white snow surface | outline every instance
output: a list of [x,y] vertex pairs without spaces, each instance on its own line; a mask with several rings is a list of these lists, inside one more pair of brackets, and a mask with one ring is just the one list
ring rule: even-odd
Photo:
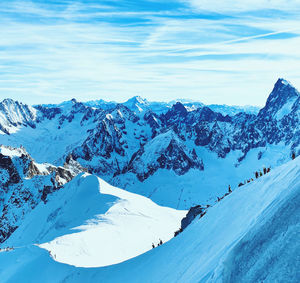
[[273,170],[268,174],[238,189],[208,210],[206,214],[201,219],[197,218],[183,233],[162,246],[154,249],[140,256],[123,263],[103,268],[78,268],[56,262],[45,252],[37,247],[30,246],[19,248],[9,252],[0,252],[0,274],[2,282],[23,282],[25,277],[27,282],[91,282],[299,282],[300,268],[299,256],[300,252],[299,236],[300,224],[300,157]]
[[119,263],[146,252],[152,248],[152,243],[158,244],[160,238],[164,243],[174,236],[174,232],[179,229],[181,220],[186,215],[186,211],[181,211],[157,205],[149,199],[114,187],[97,177],[86,173],[77,177],[63,188],[49,197],[47,204],[41,203],[27,216],[21,225],[2,246],[20,246],[36,244],[49,251],[52,257],[57,261],[76,266],[87,267],[99,267]]
[[21,157],[22,153],[25,153],[21,150],[23,149],[19,149],[11,147],[0,145],[0,153],[6,156],[15,157],[13,156],[20,157]]

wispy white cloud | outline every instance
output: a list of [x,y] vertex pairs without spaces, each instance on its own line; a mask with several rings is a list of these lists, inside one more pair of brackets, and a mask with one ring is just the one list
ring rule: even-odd
[[[254,14],[225,16],[201,14],[188,6],[159,9],[138,9],[120,7],[116,5],[83,4],[78,1],[69,1],[64,5],[53,5],[32,1],[0,3],[0,25],[6,28],[0,29],[0,98],[8,96],[31,103],[56,102],[74,97],[83,100],[102,98],[117,100],[124,100],[130,96],[138,94],[153,100],[169,100],[179,97],[198,99],[208,103],[251,104],[263,104],[270,89],[277,77],[286,77],[300,87],[299,62],[300,27],[298,15],[294,14],[289,18],[277,16],[273,18],[258,16]],[[226,8],[219,6],[220,10],[228,12]],[[238,10],[245,12],[245,7]]]
[[296,11],[300,9],[300,0],[242,0],[238,1],[232,0],[217,0],[213,1],[207,0],[183,0],[191,5],[195,8],[204,11],[210,11],[222,13],[235,12],[243,12],[259,10],[263,10],[276,9],[282,11]]

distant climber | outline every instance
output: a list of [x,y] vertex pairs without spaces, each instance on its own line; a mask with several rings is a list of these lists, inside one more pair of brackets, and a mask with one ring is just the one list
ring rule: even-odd
[[264,166],[263,171],[264,176],[267,172],[267,170]]
[[256,170],[255,174],[256,180],[258,178],[259,174]]
[[260,170],[259,175],[260,177],[263,176],[262,172]]
[[292,155],[292,159],[293,161],[296,157],[295,153],[293,153]]
[[161,239],[159,239],[159,245],[162,245],[163,243]]
[[232,192],[231,187],[229,184],[228,191],[230,194]]
[[152,244],[152,248],[155,248],[155,246],[153,242]]

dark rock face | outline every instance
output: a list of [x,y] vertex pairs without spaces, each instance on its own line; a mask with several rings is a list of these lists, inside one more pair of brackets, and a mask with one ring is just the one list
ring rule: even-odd
[[[44,170],[42,172],[37,165],[24,148],[16,148],[0,146],[0,231],[0,243],[5,241],[15,230],[26,214],[36,207],[41,201],[46,202],[48,195],[57,190],[62,188],[63,184],[71,180],[76,175],[79,173],[79,166],[69,161],[68,168],[51,166],[52,165],[43,166]],[[1,149],[5,149],[5,152],[9,152],[9,154],[3,153]]]
[[0,153],[0,167],[1,169],[6,171],[9,177],[4,181],[1,184],[2,189],[5,189],[6,188],[10,185],[19,183],[20,179],[18,172],[12,162],[11,158]]
[[35,106],[36,109],[40,111],[40,113],[42,113],[41,117],[38,118],[38,122],[41,122],[41,120],[46,119],[51,120],[57,116],[58,115],[62,113],[62,110],[58,107],[45,107],[41,105],[37,105],[39,106]]
[[259,112],[258,117],[264,118],[263,119],[268,121],[274,119],[273,115],[277,113],[286,103],[288,101],[299,98],[299,92],[288,82],[283,79],[278,79],[278,80],[274,86],[273,90],[269,96],[266,103],[265,107]]
[[152,132],[151,139],[152,139],[158,134],[161,127],[162,122],[161,121],[158,115],[150,111],[149,111],[144,115],[144,119],[146,122],[151,128]]
[[19,126],[30,127],[35,128],[36,118],[36,116],[35,109],[27,105],[18,102],[11,99],[4,99],[0,104],[0,112],[3,117],[5,117],[5,120],[0,121],[0,131],[1,131],[6,134],[10,134],[11,133],[11,129]]
[[[74,159],[79,161],[90,172],[95,173],[108,180],[114,176],[130,173],[134,173],[142,181],[152,175],[160,168],[174,171],[178,175],[186,174],[190,169],[203,170],[204,166],[200,156],[191,156],[191,151],[200,152],[199,147],[203,147],[215,153],[218,158],[224,158],[232,151],[242,151],[236,162],[241,162],[250,150],[272,144],[283,143],[298,155],[300,140],[299,124],[300,120],[300,94],[293,86],[283,79],[278,79],[263,109],[256,115],[242,112],[230,117],[221,114],[201,105],[195,110],[190,109],[178,102],[166,111],[160,112],[165,114],[158,115],[152,112],[148,102],[136,97],[125,104],[113,104],[108,108],[103,109],[90,107],[74,100],[67,102],[62,106],[45,107],[40,105],[34,108],[38,112],[36,122],[41,122],[46,119],[58,119],[59,128],[73,123],[75,116],[81,119],[80,125],[91,125],[89,129],[85,134],[87,138],[80,144],[70,148],[66,155],[71,153]],[[168,131],[173,133],[174,139],[165,144],[159,154],[148,154],[152,151],[150,144],[157,143],[154,147],[159,148],[159,142]],[[15,107],[24,107],[23,114],[31,110],[16,103]],[[142,170],[137,169],[139,159],[143,161]],[[34,117],[34,113],[28,118],[22,120],[30,121]],[[3,105],[8,103],[12,105],[13,101],[6,101]],[[5,131],[5,124],[0,130]],[[133,107],[136,111],[128,108]],[[140,111],[141,106],[145,107]]]
[[[149,110],[144,115],[143,120],[136,116],[134,112],[124,106],[120,105],[110,111],[107,116],[100,120],[96,128],[90,132],[89,136],[85,142],[73,152],[75,159],[86,160],[85,166],[94,173],[114,176],[130,172],[136,174],[139,180],[143,181],[156,172],[159,168],[171,170],[180,175],[186,173],[190,168],[203,170],[204,165],[197,156],[192,158],[187,150],[182,151],[178,143],[173,141],[164,146],[164,150],[158,155],[149,153],[149,145],[158,140],[168,131],[172,131],[174,136],[184,144],[189,141],[189,149],[193,150],[191,143],[196,147],[204,147],[211,151],[216,153],[219,158],[224,158],[232,151],[239,150],[243,153],[236,162],[241,162],[252,148],[264,147],[268,144],[276,144],[283,142],[293,150],[297,149],[300,143],[299,118],[300,97],[298,91],[285,80],[279,79],[275,85],[265,106],[258,115],[243,113],[239,113],[231,117],[222,115],[204,106],[189,112],[182,103],[178,102],[164,114],[158,116]],[[97,156],[99,165],[91,165],[91,160]],[[143,171],[137,169],[138,163],[142,161]],[[146,155],[152,160],[142,160]],[[290,109],[285,110],[290,103]]]
[[[131,172],[135,174],[141,182],[143,181],[153,174],[159,169],[164,169],[173,170],[178,175],[183,175],[191,169],[203,170],[204,166],[202,160],[198,158],[195,149],[189,151],[179,139],[177,138],[175,133],[171,131],[164,134],[164,137],[159,136],[153,140],[150,144],[142,148],[133,155],[128,166],[121,173]],[[148,157],[150,152],[150,158]]]
[[178,102],[177,103],[173,105],[173,106],[167,113],[162,115],[161,117],[165,125],[168,126],[172,125],[175,121],[178,122],[184,122],[188,114],[188,112],[184,105],[182,103]]
[[208,207],[204,207],[200,205],[196,205],[198,206],[191,207],[188,212],[186,216],[182,219],[181,224],[181,231],[183,231],[187,226],[191,224],[194,219],[195,219],[199,214],[201,218],[204,214],[205,214]]

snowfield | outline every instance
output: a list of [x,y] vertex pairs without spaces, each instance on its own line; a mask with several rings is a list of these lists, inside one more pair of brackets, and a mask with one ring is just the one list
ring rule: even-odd
[[[268,174],[236,190],[208,210],[205,216],[198,218],[182,233],[167,243],[142,255],[117,265],[99,268],[80,268],[56,262],[44,249],[30,245],[18,248],[12,251],[0,253],[0,274],[2,282],[24,282],[24,278],[29,282],[176,282],[299,282],[300,274],[300,245],[299,241],[300,221],[300,158],[295,159],[273,170]],[[98,182],[93,176],[82,176],[81,179],[76,178],[73,182],[80,180],[87,185],[91,182]],[[122,190],[116,190],[114,194],[120,197],[124,196]],[[55,244],[50,242],[47,247],[55,252]],[[110,192],[114,189],[109,187],[104,193]],[[87,201],[81,195],[78,200]]]
[[164,243],[174,236],[174,232],[179,229],[181,220],[186,215],[186,211],[179,211],[165,207],[160,207],[147,198],[113,187],[96,176],[82,173],[62,189],[52,194],[46,204],[40,203],[25,219],[21,225],[2,246],[20,246],[36,244],[47,250],[56,261],[83,267],[96,267],[116,264],[146,252],[152,248],[152,243],[158,244],[160,238]]

